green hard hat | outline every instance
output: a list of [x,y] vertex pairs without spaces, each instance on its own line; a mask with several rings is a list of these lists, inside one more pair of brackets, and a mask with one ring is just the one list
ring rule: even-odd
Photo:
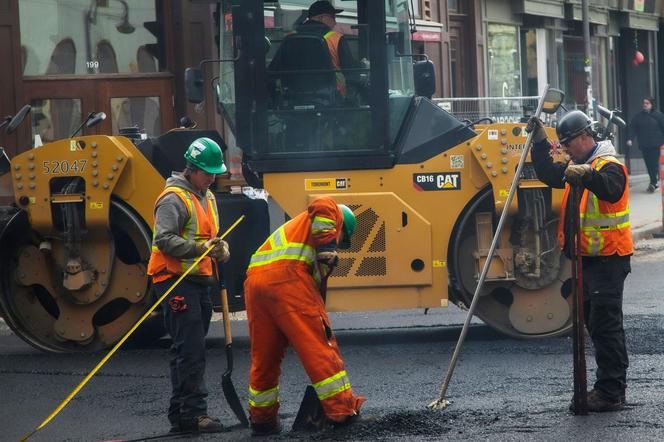
[[227,171],[223,158],[221,149],[217,143],[211,139],[206,137],[195,139],[189,146],[184,155],[184,159],[196,167],[210,174],[220,174]]
[[346,249],[350,248],[350,239],[352,235],[356,228],[357,222],[356,218],[352,210],[347,206],[340,203],[338,206],[342,213],[343,217],[343,224],[344,236],[339,247],[341,249]]

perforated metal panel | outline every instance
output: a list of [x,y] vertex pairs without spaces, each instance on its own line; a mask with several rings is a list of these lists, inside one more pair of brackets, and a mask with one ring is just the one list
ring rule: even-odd
[[[378,216],[375,211],[369,208],[359,213],[355,213],[357,220],[357,224],[356,229],[351,238],[351,247],[347,250],[352,253],[356,253],[361,250],[368,238],[372,230],[375,226],[378,220]],[[355,212],[358,210],[359,206],[348,206]]]
[[[353,276],[357,277],[370,276],[383,276],[387,273],[386,246],[386,229],[385,222],[381,220],[376,212],[371,208],[364,205],[353,204],[348,206],[355,213],[357,220],[356,229],[351,239],[351,247],[346,250],[340,250],[340,260],[331,277],[342,277]],[[367,253],[384,256],[366,256]]]
[[386,252],[385,233],[385,223],[383,222],[380,227],[368,251],[371,252]]
[[343,277],[348,276],[353,265],[355,261],[355,258],[340,258],[338,263],[330,277]]
[[358,269],[355,274],[357,276],[382,276],[386,275],[387,268],[386,267],[386,259],[383,255],[383,257],[364,257]]

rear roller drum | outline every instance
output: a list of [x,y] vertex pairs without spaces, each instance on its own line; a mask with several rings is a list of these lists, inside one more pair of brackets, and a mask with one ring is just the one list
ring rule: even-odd
[[[571,300],[569,293],[570,264],[568,260],[561,255],[555,243],[556,220],[545,225],[548,242],[538,244],[541,248],[538,253],[531,253],[505,240],[511,237],[509,230],[514,220],[509,220],[504,227],[503,240],[498,246],[498,252],[502,252],[503,262],[513,266],[504,279],[489,274],[483,288],[474,314],[492,327],[510,336],[522,338],[535,338],[567,334],[571,327]],[[478,246],[477,228],[478,220],[488,216],[489,224],[495,211],[491,187],[484,189],[475,200],[469,204],[456,227],[450,245],[449,257],[451,282],[450,299],[467,307],[471,304],[481,267],[477,264]],[[540,265],[537,269],[536,277],[533,276],[531,262],[536,255],[540,256]]]

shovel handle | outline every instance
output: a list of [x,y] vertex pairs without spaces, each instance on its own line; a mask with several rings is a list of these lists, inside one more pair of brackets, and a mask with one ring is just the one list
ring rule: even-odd
[[232,344],[232,339],[230,322],[229,318],[230,316],[228,300],[227,292],[226,288],[222,288],[220,294],[221,299],[222,303],[223,319],[224,328],[225,342],[226,346]]

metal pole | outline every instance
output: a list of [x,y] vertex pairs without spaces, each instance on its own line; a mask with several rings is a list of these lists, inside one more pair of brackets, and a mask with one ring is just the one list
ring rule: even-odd
[[659,169],[659,182],[662,199],[662,231],[654,233],[654,238],[664,238],[664,144],[660,146]]
[[586,88],[586,93],[585,112],[588,113],[593,103],[592,80],[591,55],[590,35],[589,12],[589,4],[588,0],[582,0],[582,13],[583,27],[584,49],[584,65]]
[[567,208],[572,211],[574,217],[571,227],[573,232],[572,237],[572,272],[573,288],[572,292],[573,300],[573,372],[574,384],[573,406],[575,415],[588,415],[587,398],[587,382],[585,348],[584,305],[582,258],[580,253],[581,247],[580,220],[580,202],[583,189],[579,186],[573,185],[571,191],[571,204],[568,203]]
[[[473,315],[480,296],[480,292],[482,288],[501,235],[502,229],[518,186],[523,168],[529,152],[533,134],[531,131],[528,135],[507,197],[502,209],[498,223],[484,264],[469,308],[447,372],[439,393],[439,397],[434,401],[426,406],[430,409],[441,409],[446,407],[450,404],[445,398],[446,393],[457,362],[460,351],[466,336]],[[549,89],[548,83],[538,103],[538,107],[534,116],[538,118],[542,111],[544,99]]]

